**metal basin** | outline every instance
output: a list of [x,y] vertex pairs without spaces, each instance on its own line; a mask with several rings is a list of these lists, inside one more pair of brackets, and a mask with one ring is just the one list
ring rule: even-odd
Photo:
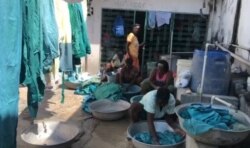
[[64,84],[66,87],[66,88],[74,90],[78,89],[76,88],[78,87],[82,84],[81,83],[80,81],[71,82],[69,81],[65,81]]
[[[133,85],[129,87],[128,86],[130,85],[128,84],[123,84],[123,96],[129,101],[131,97],[138,95],[141,93],[141,87],[137,85]],[[128,88],[126,90],[125,89],[127,86]]]
[[107,99],[101,99],[103,100],[98,100],[91,103],[90,106],[90,111],[92,112],[93,116],[101,120],[117,120],[122,118],[127,112],[130,107],[130,103],[126,102],[128,101],[119,100],[115,102],[112,101]]
[[52,121],[48,121],[46,122],[36,123],[24,131],[21,135],[22,140],[29,144],[29,147],[40,148],[45,148],[49,147],[58,148],[67,148],[71,146],[74,141],[74,139],[79,133],[79,129],[75,126],[60,122]]
[[[184,140],[180,142],[173,145],[155,145],[143,143],[139,141],[134,138],[133,137],[138,133],[144,132],[148,132],[149,131],[147,122],[137,122],[139,123],[135,123],[129,126],[127,132],[128,138],[132,140],[132,142],[136,148],[184,148],[185,146],[185,137]],[[160,132],[168,130],[169,131],[173,131],[173,129],[164,121],[155,121],[154,124],[155,124],[155,128],[157,132]]]
[[[203,143],[211,145],[221,146],[226,145],[233,145],[238,143],[245,139],[248,135],[250,131],[250,128],[245,130],[237,131],[231,131],[215,128],[214,128],[203,134],[194,136],[187,131],[183,126],[184,120],[185,119],[180,116],[180,113],[191,105],[193,103],[187,103],[189,104],[184,104],[180,105],[175,108],[175,111],[178,116],[180,125],[183,130],[191,137],[200,142]],[[240,111],[236,111],[227,107],[218,105],[213,105],[213,108],[222,109],[227,109],[231,115],[241,123],[242,123],[248,127],[250,127],[250,118],[244,113]],[[210,105],[208,104],[202,103],[205,105]]]

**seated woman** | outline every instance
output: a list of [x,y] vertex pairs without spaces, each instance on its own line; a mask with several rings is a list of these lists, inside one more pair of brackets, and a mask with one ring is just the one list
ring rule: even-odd
[[117,69],[121,67],[125,64],[124,61],[125,63],[124,59],[124,55],[122,51],[116,51],[114,55],[110,61],[108,61],[110,62],[106,64],[106,71],[112,71]]
[[[169,70],[169,66],[167,61],[163,60],[159,60],[157,63],[157,67],[152,71],[149,77],[150,78],[147,78],[141,83],[142,93],[145,94],[151,90],[161,88],[159,87],[164,87],[169,88],[170,92],[174,91],[173,90],[173,86],[174,81],[172,72],[170,71]],[[171,86],[172,88],[170,88]]]
[[140,101],[132,103],[129,111],[130,115],[130,118],[133,123],[135,122],[139,122],[141,120],[147,120],[149,131],[152,138],[154,144],[159,144],[159,137],[157,137],[157,136],[154,124],[154,120],[166,120],[166,121],[174,130],[176,132],[182,135],[186,134],[179,128],[177,115],[175,114],[174,110],[176,105],[176,101],[174,97],[169,91],[167,88],[161,87],[157,90],[153,90],[144,95]]
[[133,62],[131,58],[129,58],[125,60],[125,64],[123,68],[120,71],[117,76],[118,83],[121,84],[122,84],[126,83],[131,85],[134,84],[138,84],[139,78],[139,72],[136,67],[132,66]]
[[117,69],[121,68],[125,63],[124,59],[125,59],[124,55],[122,51],[117,51],[112,58],[109,63],[106,64],[104,70],[104,78],[103,76],[102,81],[106,81],[107,79],[106,74],[107,74],[113,71],[117,71]]

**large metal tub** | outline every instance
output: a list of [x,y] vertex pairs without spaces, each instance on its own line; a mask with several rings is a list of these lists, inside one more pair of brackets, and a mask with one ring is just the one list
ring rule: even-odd
[[123,100],[119,100],[115,102],[112,101],[107,99],[101,99],[103,100],[98,100],[91,103],[90,106],[90,111],[92,112],[93,116],[101,120],[116,120],[120,119],[125,116],[127,112],[130,107],[130,103],[127,103],[129,102]]
[[130,100],[130,98],[134,96],[139,95],[141,92],[141,87],[137,85],[133,85],[129,87],[128,88],[129,84],[124,84],[121,86],[123,86],[122,90],[123,88],[123,95],[129,102]]
[[[179,143],[177,143],[173,145],[155,145],[143,143],[139,141],[134,138],[133,137],[138,133],[145,132],[149,132],[148,125],[146,121],[145,122],[141,122],[135,123],[129,126],[127,131],[128,139],[131,140],[132,140],[132,142],[136,148],[185,148],[185,139]],[[156,121],[154,122],[157,133],[158,132],[167,131],[165,130],[173,131],[173,129],[165,122],[167,121]]]
[[[231,131],[215,128],[214,128],[207,132],[203,134],[196,136],[198,135],[195,136],[189,133],[188,132],[183,126],[184,120],[179,114],[193,103],[187,103],[189,104],[184,104],[180,105],[175,108],[175,111],[178,116],[180,125],[183,130],[191,137],[200,142],[203,143],[210,145],[222,146],[227,145],[233,145],[238,143],[245,139],[248,135],[250,131],[250,128],[246,130],[238,131]],[[237,112],[234,110],[224,106],[217,105],[213,105],[213,108],[222,109],[227,109],[232,116],[240,122],[244,124],[249,127],[250,127],[250,118],[244,113],[238,110]],[[208,105],[210,104],[203,103],[203,105]]]
[[75,139],[78,135],[80,131],[79,130],[76,126],[60,122],[52,121],[45,121],[47,122],[42,122],[34,124],[30,127],[25,130],[24,131],[21,135],[22,140],[28,144],[29,144],[29,148],[70,148],[71,146],[75,141]]
[[64,84],[65,85],[67,89],[76,90],[78,86],[79,87],[81,84],[81,82],[79,81],[72,82],[68,81],[65,81]]

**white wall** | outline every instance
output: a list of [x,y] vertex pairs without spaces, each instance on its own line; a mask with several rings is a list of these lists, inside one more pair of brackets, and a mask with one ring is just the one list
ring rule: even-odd
[[[101,13],[103,8],[117,9],[136,10],[141,10],[145,11],[149,10],[166,11],[172,12],[187,13],[197,14],[200,13],[200,8],[202,8],[203,4],[203,0],[93,0],[92,5],[94,9],[94,15],[91,16],[87,18],[89,36],[91,43],[92,50],[92,54],[88,56],[88,72],[93,73],[97,73],[99,69],[100,62],[100,58],[101,52],[100,54],[101,34],[101,18],[102,14]],[[209,13],[208,8],[209,7],[207,7],[203,9],[203,14],[207,14]]]
[[[250,49],[250,23],[249,19],[250,15],[250,0],[242,0],[241,3],[242,3],[241,6],[240,17],[238,29],[237,41],[240,46],[245,47],[249,49]],[[247,59],[250,63],[250,56],[249,52],[241,49],[238,49],[236,53],[245,59]],[[243,64],[241,64],[242,71],[243,70],[248,70],[248,73],[250,73],[250,68]]]
[[[211,29],[211,33],[212,37],[211,41],[217,41],[226,44],[230,44],[232,40],[234,26],[235,18],[237,7],[237,0],[227,0],[223,1],[221,0],[217,0],[215,4],[215,11],[210,14],[210,19],[211,23],[209,25],[209,29]],[[213,2],[213,1],[214,0],[210,1]]]

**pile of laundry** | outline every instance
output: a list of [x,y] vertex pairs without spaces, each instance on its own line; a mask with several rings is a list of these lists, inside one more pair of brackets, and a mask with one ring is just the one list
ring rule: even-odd
[[117,101],[123,98],[122,95],[122,88],[120,85],[113,83],[103,83],[103,84],[95,82],[94,83],[94,80],[90,81],[86,81],[86,82],[81,84],[81,86],[76,89],[75,94],[83,95],[84,96],[83,98],[82,107],[83,111],[88,112],[86,113],[91,113],[89,107],[90,104],[94,101],[102,99],[108,99],[112,101]]
[[241,123],[239,123],[231,114],[230,115],[228,110],[212,108],[211,105],[206,105],[200,104],[196,103],[198,104],[192,104],[186,109],[180,113],[180,116],[185,119],[183,125],[189,134],[195,135],[199,135],[205,133],[214,128],[226,130],[240,131],[241,130],[248,129],[246,126]]

